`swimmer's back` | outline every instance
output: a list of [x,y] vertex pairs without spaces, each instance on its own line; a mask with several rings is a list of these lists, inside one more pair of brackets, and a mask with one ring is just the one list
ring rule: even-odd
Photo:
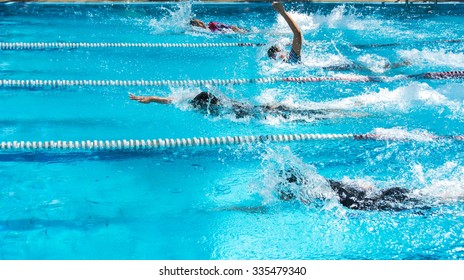
[[346,185],[341,182],[332,180],[328,180],[330,186],[336,193],[341,204],[347,208],[359,210],[371,210],[394,211],[400,211],[410,209],[420,204],[420,200],[413,197],[410,190],[398,187],[394,187],[382,190],[378,193],[367,194],[366,191]]

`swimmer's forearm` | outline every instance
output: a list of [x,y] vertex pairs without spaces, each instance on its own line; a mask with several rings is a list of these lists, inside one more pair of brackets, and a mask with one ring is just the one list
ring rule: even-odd
[[172,103],[172,99],[170,98],[154,96],[149,96],[147,97],[150,103],[153,102],[153,103],[164,104],[168,104]]
[[296,23],[293,19],[285,10],[282,4],[278,2],[274,2],[272,5],[274,9],[280,13],[280,14],[285,20],[291,29],[294,35],[292,45],[292,47],[297,54],[298,55],[300,55],[302,43],[302,34],[300,29]]
[[283,12],[279,12],[286,21],[289,26],[294,34],[300,36],[301,36],[301,31],[295,21],[284,11]]
[[131,94],[130,93],[129,97],[131,100],[135,100],[141,103],[146,103],[144,104],[150,103],[167,104],[168,104],[172,103],[172,99],[170,98],[154,96],[138,96]]
[[297,35],[298,33],[301,37],[301,32],[298,26],[293,19],[285,10],[282,4],[278,2],[274,2],[272,5],[275,10],[280,13],[280,15],[284,18],[294,34]]

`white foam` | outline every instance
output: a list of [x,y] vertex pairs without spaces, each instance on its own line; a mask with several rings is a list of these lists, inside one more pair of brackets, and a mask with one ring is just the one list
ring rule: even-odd
[[464,200],[464,167],[453,161],[448,161],[441,166],[434,168],[430,168],[428,169],[419,163],[412,166],[411,170],[414,177],[415,184],[416,183],[423,188],[416,191],[417,194],[426,197],[435,198],[444,202],[456,200]]
[[366,67],[370,70],[375,73],[384,73],[385,71],[389,69],[390,61],[386,58],[378,55],[372,54],[368,54],[358,57],[357,61],[364,65]]
[[264,89],[260,94],[260,95],[255,98],[257,102],[263,105],[272,104],[276,104],[278,103],[289,107],[293,107],[293,108],[298,106],[296,102],[296,100],[297,96],[291,93],[285,93],[283,90],[279,89],[271,89],[267,88],[269,89]]
[[178,108],[184,111],[188,110],[192,110],[191,109],[189,102],[191,100],[202,91],[200,88],[196,87],[171,87],[169,97],[173,99],[173,104]]
[[376,139],[383,139],[387,140],[391,139],[398,140],[411,140],[415,141],[424,142],[433,141],[437,137],[427,131],[418,129],[409,131],[407,129],[395,127],[397,128],[387,128],[389,129],[382,128],[378,128],[374,129],[372,133],[376,135]]
[[[312,14],[309,15],[302,13],[292,11],[288,11],[288,14],[292,17],[299,27],[302,32],[306,31],[315,30],[319,28],[319,24],[315,20]],[[272,29],[272,34],[292,34],[292,32],[284,18],[276,13],[277,22]]]
[[377,92],[370,92],[357,96],[321,103],[322,107],[348,110],[351,109],[367,109],[375,111],[386,111],[393,112],[397,111],[405,113],[409,111],[413,108],[422,108],[425,106],[441,112],[443,108],[447,108],[453,113],[448,117],[458,119],[464,119],[464,103],[462,99],[462,85],[457,84],[441,87],[433,88],[426,83],[412,82],[407,85],[391,90],[386,88],[382,88]]
[[369,30],[378,29],[382,27],[383,25],[382,21],[370,18],[362,15],[357,15],[355,7],[347,8],[346,5],[341,5],[334,8],[329,15],[322,15],[318,14],[314,15],[314,21],[319,24],[320,27],[326,27],[336,29],[361,30]]
[[[323,27],[334,29],[363,30],[368,30],[377,29],[382,27],[382,21],[374,19],[361,15],[356,14],[356,9],[352,8],[348,8],[344,4],[333,8],[329,15],[326,15],[319,13],[314,13],[306,14],[290,10],[288,12],[298,25],[303,32],[316,31]],[[277,15],[277,22],[273,29],[275,33],[273,34],[291,34],[291,31],[286,22],[281,16]]]
[[457,53],[450,51],[442,49],[434,50],[426,49],[422,50],[412,49],[410,50],[398,50],[397,52],[400,57],[405,60],[410,61],[413,65],[426,66],[446,66],[460,68],[464,67],[464,54],[461,52]]
[[[321,103],[313,102],[302,102],[297,94],[290,93],[280,89],[266,89],[261,92],[261,94],[255,98],[258,103],[263,106],[274,106],[278,105],[284,106],[290,109],[299,110],[312,110],[325,109],[326,106],[321,106]],[[285,117],[278,114],[273,115],[272,113],[266,115],[266,118],[261,120],[264,124],[275,126],[283,123],[296,122],[304,122],[309,123],[319,121],[322,119],[326,120],[347,117],[360,117],[361,115],[345,111],[347,110],[335,110],[333,111],[329,111],[311,114],[299,114],[297,112],[286,114]]]

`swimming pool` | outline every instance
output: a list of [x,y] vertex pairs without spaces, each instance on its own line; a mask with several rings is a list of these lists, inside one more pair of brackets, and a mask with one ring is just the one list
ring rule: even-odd
[[[133,149],[1,149],[0,154],[0,258],[5,259],[464,259],[464,203],[464,168],[463,141],[429,136],[463,135],[464,129],[463,80],[404,79],[405,75],[464,69],[463,42],[464,6],[459,4],[425,5],[335,4],[285,4],[304,32],[303,65],[290,65],[270,61],[266,56],[267,45],[290,42],[291,32],[268,4],[204,4],[188,3],[127,4],[0,4],[0,42],[167,43],[265,43],[257,47],[82,47],[35,49],[0,49],[0,81],[75,80],[166,81],[311,77],[349,77],[382,76],[397,79],[377,82],[330,81],[301,83],[277,82],[213,85],[209,83],[156,86],[100,86],[96,85],[42,86],[14,86],[4,83],[0,87],[0,142],[27,141],[68,141],[212,137],[289,134],[357,134],[374,133],[385,140],[325,139],[281,143],[264,141],[247,144]],[[400,186],[435,198],[428,209],[401,211],[361,211],[344,208],[322,188],[305,190],[314,203],[280,201],[276,189],[282,182],[281,173],[289,167],[299,168],[309,180],[317,181],[320,177],[375,184],[381,188]],[[256,105],[269,103],[332,112],[324,118],[271,116],[266,118],[237,118],[231,114],[215,116],[201,114],[189,108],[187,100],[203,90]],[[216,34],[189,27],[188,20],[193,16],[206,21],[220,21],[248,28],[248,34]],[[142,104],[129,100],[128,94],[169,96],[174,99],[174,105]],[[364,68],[340,72],[329,68],[352,61]],[[406,60],[410,65],[392,70],[385,65]]]

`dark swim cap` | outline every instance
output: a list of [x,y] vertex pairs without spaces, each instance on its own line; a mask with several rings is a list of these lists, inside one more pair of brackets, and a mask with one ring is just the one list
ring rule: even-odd
[[202,92],[196,96],[195,97],[190,103],[191,103],[193,107],[197,108],[206,109],[210,106],[213,105],[217,105],[220,103],[218,98],[212,94],[208,92]]
[[269,58],[276,59],[277,53],[281,51],[281,49],[275,45],[274,45],[270,48],[269,48],[267,53]]

